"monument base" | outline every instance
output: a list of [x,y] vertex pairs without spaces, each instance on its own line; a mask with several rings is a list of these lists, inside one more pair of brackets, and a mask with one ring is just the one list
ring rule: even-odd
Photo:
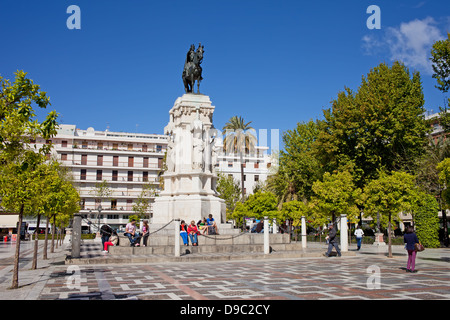
[[176,195],[174,196],[163,196],[155,198],[152,223],[157,224],[162,224],[170,222],[173,219],[177,219],[184,220],[188,225],[193,220],[197,223],[200,219],[207,218],[209,214],[212,214],[217,223],[225,223],[226,219],[226,205],[224,200],[214,196],[190,195]]

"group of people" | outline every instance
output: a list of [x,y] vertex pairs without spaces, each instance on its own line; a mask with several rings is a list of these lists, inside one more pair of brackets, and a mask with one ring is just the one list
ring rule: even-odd
[[204,218],[196,223],[193,219],[190,224],[186,226],[186,223],[183,219],[180,224],[180,235],[182,238],[184,246],[189,246],[189,239],[193,246],[198,246],[198,235],[218,235],[218,228],[216,223],[212,215],[213,214],[209,214],[208,218]]
[[[406,251],[407,249],[408,256],[406,272],[416,273],[415,266],[415,262],[417,251],[416,244],[421,244],[417,236],[414,232],[414,228],[410,226],[406,230],[404,236],[404,241]],[[328,249],[324,256],[329,257],[333,248],[335,248],[338,256],[341,257],[341,251],[340,251],[336,237],[337,232],[332,223],[329,226],[329,232],[326,238],[328,245]],[[361,248],[362,239],[364,235],[364,233],[360,227],[358,226],[354,233],[356,237],[357,243],[357,250],[359,251]]]
[[[130,242],[130,246],[134,247],[135,245],[136,247],[140,246],[141,238],[142,240],[143,246],[147,246],[147,243],[149,235],[149,227],[147,219],[143,221],[143,225],[140,233],[137,229],[136,224],[136,220],[132,219],[126,226],[124,235],[128,237]],[[108,246],[117,246],[119,242],[119,238],[117,232],[108,225],[103,225],[100,230],[103,248],[103,252],[108,252]]]

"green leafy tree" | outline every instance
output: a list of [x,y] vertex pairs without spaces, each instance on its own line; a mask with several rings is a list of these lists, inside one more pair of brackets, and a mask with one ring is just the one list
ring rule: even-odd
[[225,124],[222,130],[225,132],[224,145],[225,150],[227,154],[232,153],[238,154],[240,161],[241,178],[241,182],[242,202],[245,198],[244,175],[244,163],[243,158],[244,154],[251,154],[255,152],[256,139],[256,135],[254,133],[254,129],[250,126],[251,122],[246,123],[242,117],[234,116]]
[[229,217],[233,213],[237,203],[240,201],[241,195],[241,189],[239,185],[239,182],[235,180],[232,176],[225,175],[221,173],[218,173],[217,191],[220,198],[225,200],[226,208],[226,213]]
[[418,238],[425,247],[432,248],[436,248],[440,247],[439,236],[439,219],[436,213],[439,208],[438,203],[435,197],[429,194],[419,191],[417,191],[412,207],[412,210],[415,228]]
[[315,218],[322,222],[323,221],[335,221],[336,216],[340,216],[346,214],[349,220],[355,220],[359,215],[359,210],[357,205],[361,200],[361,189],[357,188],[354,183],[352,174],[348,171],[340,171],[333,174],[326,172],[323,177],[322,181],[317,181],[314,183],[312,188],[315,195],[312,197],[311,204],[315,214]]
[[403,211],[409,212],[412,210],[414,198],[416,196],[415,177],[410,174],[403,172],[397,172],[393,171],[390,175],[382,171],[379,178],[369,182],[364,189],[364,201],[366,205],[364,214],[370,216],[375,219],[379,213],[382,224],[387,224],[388,230],[388,247],[389,257],[392,258],[392,222],[400,219],[399,213]]
[[267,188],[277,196],[279,209],[284,202],[295,200],[308,201],[312,194],[312,184],[321,177],[321,166],[315,152],[315,144],[319,131],[318,123],[311,120],[306,123],[298,123],[294,130],[289,130],[283,134],[282,138],[285,146],[284,150],[280,151],[278,172],[268,177]]
[[248,211],[252,213],[257,219],[261,219],[267,216],[271,219],[275,218],[280,221],[279,211],[277,207],[277,200],[274,194],[270,192],[264,192],[260,191],[253,194],[251,194],[245,202],[245,205]]
[[338,94],[337,99],[332,102],[332,108],[324,111],[324,122],[319,133],[318,142],[319,155],[326,170],[330,172],[350,162],[355,165],[354,174],[356,185],[361,188],[369,181],[378,178],[378,173],[383,170],[389,171],[400,170],[413,172],[416,159],[424,153],[424,144],[426,136],[430,129],[424,118],[424,100],[419,72],[414,72],[411,77],[408,69],[399,62],[395,62],[391,67],[383,63],[371,70],[362,80],[361,84],[356,92],[348,88]]
[[151,199],[155,197],[156,193],[155,187],[150,183],[147,183],[143,185],[142,190],[136,201],[133,205],[133,210],[136,214],[139,219],[149,218],[150,213],[149,212],[151,204]]
[[[49,152],[51,145],[45,145],[39,150],[32,150],[29,144],[31,140],[39,136],[45,139],[49,139],[56,134],[57,120],[57,112],[50,111],[44,121],[40,122],[36,119],[34,107],[45,108],[50,105],[50,101],[45,92],[41,91],[39,85],[34,84],[32,80],[28,79],[23,71],[16,71],[15,76],[15,81],[12,83],[0,76],[0,164],[0,194],[3,210],[18,213],[19,219],[18,235],[21,231],[21,226],[24,214],[31,216],[34,212],[36,195],[40,193],[39,185],[40,173],[38,169],[44,160],[43,155]],[[11,288],[18,288],[18,275],[20,251],[20,237],[18,237],[16,244],[12,284]]]
[[281,219],[284,220],[288,219],[293,221],[292,222],[293,226],[297,227],[301,225],[301,220],[302,216],[303,216],[307,217],[310,210],[309,206],[303,202],[296,200],[292,200],[294,201],[289,201],[282,204],[281,213]]

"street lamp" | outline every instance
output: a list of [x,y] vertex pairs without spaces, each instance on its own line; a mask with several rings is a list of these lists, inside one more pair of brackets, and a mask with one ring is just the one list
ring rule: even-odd
[[99,205],[97,209],[98,209],[98,222],[97,233],[97,237],[100,237],[100,216],[102,209],[101,205]]

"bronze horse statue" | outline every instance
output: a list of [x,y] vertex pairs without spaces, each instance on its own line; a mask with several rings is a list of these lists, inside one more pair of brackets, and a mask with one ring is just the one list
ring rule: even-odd
[[197,80],[197,93],[200,93],[199,89],[202,78],[202,69],[200,65],[203,59],[204,47],[200,44],[195,52],[195,45],[192,44],[187,54],[183,72],[182,77],[185,88],[186,93],[194,93],[194,85]]

